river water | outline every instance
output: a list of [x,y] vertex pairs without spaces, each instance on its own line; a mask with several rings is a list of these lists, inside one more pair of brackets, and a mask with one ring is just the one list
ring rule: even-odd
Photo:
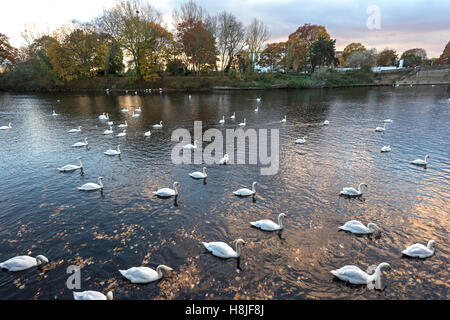
[[[450,88],[446,86],[420,87],[194,93],[168,93],[143,95],[109,94],[0,94],[0,127],[12,121],[12,129],[0,132],[0,262],[18,255],[44,255],[51,261],[47,266],[16,273],[0,270],[0,299],[72,299],[72,291],[66,287],[69,265],[81,266],[81,290],[114,291],[115,299],[449,299],[450,159]],[[260,175],[260,165],[207,165],[208,178],[206,184],[188,177],[189,172],[201,171],[203,165],[171,163],[171,152],[176,143],[170,140],[173,130],[184,127],[193,133],[194,121],[202,121],[203,128],[235,129],[245,117],[248,129],[279,129],[280,170],[274,175]],[[387,261],[393,268],[384,274],[384,290],[370,290],[364,286],[349,285],[333,278],[329,271],[350,264],[364,269]],[[117,270],[143,265],[155,268],[160,264],[169,265],[175,270],[160,281],[145,285],[135,285],[123,278]],[[223,241],[233,246],[238,237],[246,241],[240,259],[221,260],[207,252],[200,242]],[[358,236],[337,230],[339,226],[352,219],[376,223],[382,230],[381,236]],[[436,253],[430,258],[422,260],[404,258],[400,252],[413,243],[426,243],[432,239],[436,241]],[[283,232],[267,233],[251,227],[249,222],[264,219],[276,220],[280,212],[286,213]],[[171,186],[175,180],[180,182],[178,201],[156,198],[152,191]],[[338,197],[342,187],[356,187],[363,181],[369,186],[360,200]],[[235,198],[232,191],[250,186],[254,180],[258,182],[256,200]],[[104,192],[82,193],[76,188],[88,182],[96,182],[99,176],[104,177]],[[78,164],[78,156],[83,156],[84,175],[59,173],[56,168],[69,164]],[[107,126],[97,118],[106,111],[114,123],[114,136],[102,135]],[[142,115],[136,119],[119,109],[142,105]],[[413,167],[409,161],[430,155],[428,168]],[[388,118],[395,120],[382,134],[373,130]],[[119,139],[117,124],[128,121],[127,136]],[[108,157],[102,153],[119,145],[122,157]],[[90,147],[77,149],[70,146],[88,137]],[[295,144],[295,139],[307,136],[306,145]],[[150,127],[162,120],[164,127],[158,131]],[[380,153],[381,147],[390,144],[391,153]],[[82,125],[82,133],[67,132]],[[224,114],[227,119],[223,126],[218,123]],[[143,137],[150,128],[152,137]],[[323,126],[324,120],[330,120],[330,126]],[[286,114],[287,123],[279,123]],[[237,118],[229,120],[234,111]],[[59,116],[51,116],[53,109]]]

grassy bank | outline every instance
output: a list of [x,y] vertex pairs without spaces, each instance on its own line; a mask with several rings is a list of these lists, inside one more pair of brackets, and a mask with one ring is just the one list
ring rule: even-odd
[[101,91],[107,89],[116,90],[158,88],[162,87],[166,90],[210,90],[215,88],[244,89],[262,89],[293,88],[298,89],[366,85],[374,84],[374,74],[369,70],[363,70],[340,72],[330,70],[307,74],[258,73],[250,75],[235,74],[231,76],[218,75],[186,76],[164,76],[151,82],[141,80],[133,81],[126,77],[115,76],[107,77],[98,77],[74,80],[69,82],[63,82],[56,79],[41,77],[25,77],[12,72],[0,74],[0,91]]

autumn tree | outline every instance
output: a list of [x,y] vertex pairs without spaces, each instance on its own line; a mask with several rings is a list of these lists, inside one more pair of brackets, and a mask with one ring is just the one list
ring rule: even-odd
[[395,50],[389,49],[385,49],[379,53],[377,63],[378,66],[394,66],[398,59],[398,56]]
[[266,48],[262,51],[258,63],[260,66],[269,68],[271,73],[275,70],[285,69],[285,62],[286,42],[281,42],[279,43],[273,43],[267,44]]
[[349,58],[353,53],[358,52],[362,52],[366,51],[366,50],[365,46],[360,43],[351,43],[345,47],[342,54],[343,59],[344,59],[347,63]]
[[450,63],[450,41],[449,41],[446,46],[444,50],[439,59],[439,63],[445,65]]
[[311,66],[313,73],[316,66],[335,66],[338,64],[338,60],[335,56],[335,46],[336,40],[327,39],[321,36],[318,40],[312,43],[310,51],[311,59]]
[[402,55],[402,58],[404,61],[403,65],[406,67],[413,67],[417,66],[422,65],[423,61],[422,57],[409,53],[410,54]]
[[376,49],[371,49],[369,50],[361,51],[357,51],[355,52],[348,58],[347,63],[349,67],[358,67],[363,68],[368,67],[372,67],[376,65],[378,58],[378,54]]
[[425,49],[421,48],[413,48],[415,49],[410,49],[405,51],[401,56],[401,59],[405,59],[403,58],[407,55],[413,55],[419,57],[423,60],[424,60],[427,58],[427,54]]
[[11,66],[15,64],[17,62],[19,53],[18,49],[12,46],[9,41],[9,37],[8,37],[4,34],[0,33],[0,66]]

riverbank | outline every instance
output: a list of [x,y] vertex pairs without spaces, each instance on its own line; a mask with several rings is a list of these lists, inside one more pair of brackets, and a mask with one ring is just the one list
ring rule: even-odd
[[401,69],[374,73],[367,69],[338,72],[334,70],[326,70],[309,74],[259,73],[245,76],[240,74],[228,75],[174,76],[164,76],[149,82],[142,80],[132,81],[125,76],[97,77],[78,79],[67,82],[63,82],[56,80],[47,80],[18,76],[12,72],[0,74],[0,91],[19,92],[78,92],[82,91],[93,92],[99,92],[108,89],[112,92],[125,90],[141,92],[148,89],[157,90],[162,87],[165,91],[205,91],[228,90],[259,90],[282,89],[303,89],[377,86],[439,84],[450,85],[450,68],[420,68],[416,69]]

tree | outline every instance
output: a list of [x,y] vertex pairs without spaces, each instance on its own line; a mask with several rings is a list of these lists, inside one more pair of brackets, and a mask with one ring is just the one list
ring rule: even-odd
[[439,64],[446,65],[450,63],[450,41],[449,41],[446,46],[444,50],[439,59]]
[[4,34],[0,33],[0,66],[10,66],[14,65],[17,61],[18,59],[19,53],[18,49],[12,46],[9,42],[9,37],[8,37]]
[[410,54],[403,55],[402,58],[404,60],[404,64],[402,64],[406,67],[413,67],[417,66],[422,65],[423,61],[423,60],[420,56],[416,56],[416,55],[410,53]]
[[272,43],[268,44],[261,54],[258,64],[263,67],[269,67],[271,72],[282,69],[286,66],[283,65],[285,60],[286,42],[281,42],[279,43]]
[[329,40],[321,36],[318,40],[312,43],[310,57],[311,55],[311,63],[312,71],[314,72],[316,66],[335,66],[338,64],[338,60],[335,56],[335,46],[336,40]]
[[427,54],[425,50],[426,49],[420,48],[413,48],[415,49],[411,49],[407,50],[402,54],[401,59],[405,59],[403,58],[407,55],[412,55],[420,57],[423,61],[424,60],[427,58]]
[[362,52],[366,51],[366,48],[360,43],[351,43],[345,47],[342,55],[345,61],[347,61],[350,56],[354,53],[357,52]]
[[220,66],[221,70],[227,73],[230,69],[233,61],[233,57],[241,50],[244,44],[245,36],[245,30],[242,23],[238,21],[235,16],[230,13],[223,11],[217,17],[217,47],[219,56]]
[[248,27],[246,31],[246,36],[245,41],[247,49],[249,55],[248,59],[249,63],[249,71],[252,72],[254,71],[255,65],[259,55],[262,50],[264,43],[268,40],[269,36],[269,31],[266,25],[262,21],[255,18],[252,22]]
[[377,63],[378,66],[394,66],[398,59],[398,56],[395,50],[389,49],[384,49],[383,51],[379,53]]
[[368,67],[372,67],[376,65],[378,59],[378,55],[376,49],[369,49],[371,50],[360,51],[354,52],[348,59],[347,63],[349,67],[362,67],[360,68]]

